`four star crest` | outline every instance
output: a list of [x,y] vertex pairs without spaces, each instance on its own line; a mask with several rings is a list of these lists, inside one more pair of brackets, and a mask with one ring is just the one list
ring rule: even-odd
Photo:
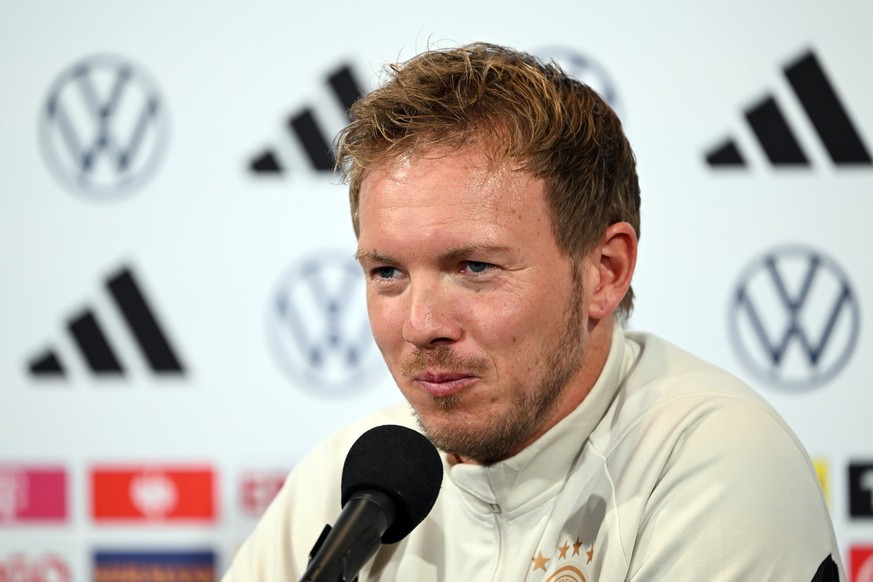
[[[557,560],[566,560],[581,554],[584,542],[577,537],[575,542],[568,541],[564,541],[563,544],[557,547]],[[532,571],[541,570],[545,572],[547,564],[556,555],[544,556],[541,550],[531,560],[533,567]],[[584,552],[587,557],[586,564],[590,564],[595,554],[593,544]],[[571,547],[573,551],[568,558],[568,553]]]

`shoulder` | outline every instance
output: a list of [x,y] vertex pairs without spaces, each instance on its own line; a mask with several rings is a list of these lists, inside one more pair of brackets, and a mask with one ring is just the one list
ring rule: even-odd
[[790,430],[778,414],[759,394],[737,377],[722,369],[699,358],[654,335],[629,331],[626,338],[635,347],[631,351],[635,356],[617,391],[607,415],[609,423],[602,423],[601,438],[606,439],[615,447],[621,439],[627,438],[636,429],[643,427],[648,431],[669,431],[674,434],[677,429],[692,428],[708,418],[722,417],[728,420],[737,417],[753,418],[762,423],[779,425],[790,435]]
[[735,376],[653,335],[628,332],[628,340],[637,346],[635,359],[626,374],[606,415],[592,438],[592,443],[608,457],[627,447],[657,449],[659,457],[683,447],[695,439],[718,440],[707,444],[714,450],[723,445],[736,450],[765,445],[771,451],[805,458],[805,452],[800,442],[779,414],[755,391]]
[[[772,579],[770,567],[790,562],[809,579],[821,559],[836,549],[828,513],[812,464],[802,444],[781,417],[766,401],[738,378],[654,336],[628,335],[641,346],[635,366],[628,374],[610,410],[611,427],[602,431],[600,446],[616,488],[616,497],[624,502],[624,517],[638,526],[633,569],[639,568],[640,579],[655,579],[671,568],[670,560],[684,554],[683,568],[701,567],[701,579],[707,579],[706,561],[694,560],[691,554],[716,551],[723,557],[715,562],[715,571],[724,573],[733,568],[762,573],[759,579]],[[793,549],[777,559],[773,558],[787,546]],[[754,539],[755,551],[748,551],[749,542]]]
[[632,368],[625,378],[625,390],[631,392],[646,390],[655,394],[664,394],[675,395],[692,392],[710,391],[763,402],[759,395],[744,382],[729,372],[702,359],[658,336],[639,332],[626,332],[626,337],[629,342],[637,346],[637,356]]

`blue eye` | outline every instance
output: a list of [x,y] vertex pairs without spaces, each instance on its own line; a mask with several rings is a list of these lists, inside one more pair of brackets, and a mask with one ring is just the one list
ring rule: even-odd
[[476,261],[467,261],[466,265],[469,271],[473,273],[481,273],[485,272],[488,268],[492,266],[488,263]]
[[375,278],[386,279],[391,279],[396,277],[398,273],[398,269],[394,267],[388,266],[383,266],[372,269],[372,273]]

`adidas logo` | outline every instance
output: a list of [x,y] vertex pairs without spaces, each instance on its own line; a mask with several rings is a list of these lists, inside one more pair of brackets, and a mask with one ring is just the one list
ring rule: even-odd
[[[790,87],[832,162],[838,166],[851,165],[873,165],[869,152],[815,54],[811,51],[802,55],[793,62],[784,67],[783,71]],[[771,164],[777,167],[807,167],[811,165],[808,150],[803,147],[778,101],[770,94],[744,111],[749,128]],[[706,155],[707,165],[716,168],[747,166],[746,157],[735,140],[730,138],[708,151]]]
[[[339,132],[348,121],[348,110],[363,93],[353,74],[349,65],[343,65],[327,77],[327,84],[339,107],[329,109],[325,106],[316,110],[308,106],[289,117],[285,128],[292,137],[293,144],[289,157],[297,155],[303,158],[303,163],[314,170],[324,172],[334,171],[335,157],[332,146],[332,136]],[[286,164],[279,153],[277,147],[271,147],[251,158],[249,166],[250,172],[261,175],[280,175],[284,173]]]
[[[106,288],[112,301],[118,309],[124,323],[149,367],[156,373],[180,375],[184,373],[183,366],[158,322],[131,270],[125,266],[106,280]],[[77,347],[87,366],[94,374],[123,376],[125,369],[94,310],[86,307],[67,321],[67,328],[73,343]],[[29,362],[29,373],[35,377],[66,377],[66,369],[57,351],[50,347],[43,351]]]

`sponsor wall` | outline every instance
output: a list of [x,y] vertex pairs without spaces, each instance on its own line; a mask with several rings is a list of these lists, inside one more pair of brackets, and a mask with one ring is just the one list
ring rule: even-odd
[[643,194],[643,233],[632,327],[652,330],[745,378],[786,416],[817,463],[851,580],[873,581],[873,448],[868,417],[871,410],[868,305],[873,293],[866,218],[873,209],[873,77],[869,73],[871,3],[737,2],[716,6],[668,0],[656,3],[442,3],[439,8],[389,1],[376,8],[358,3],[116,3],[94,0],[62,5],[42,0],[0,8],[0,68],[5,88],[0,109],[0,234],[0,580],[115,580],[138,573],[145,579],[211,580],[220,575],[296,460],[339,425],[399,399],[369,335],[344,188],[332,172],[329,145],[354,98],[378,84],[382,63],[407,58],[428,47],[482,40],[508,44],[556,61],[603,93],[622,115],[639,160]]

